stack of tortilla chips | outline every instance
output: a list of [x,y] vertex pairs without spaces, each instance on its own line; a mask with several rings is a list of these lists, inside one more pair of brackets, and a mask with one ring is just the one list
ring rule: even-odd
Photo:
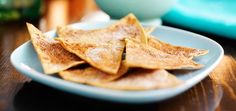
[[31,24],[27,23],[28,30],[31,36],[31,40],[40,60],[45,73],[48,74],[53,74],[57,73],[64,79],[70,81],[101,87],[123,90],[144,90],[165,88],[174,87],[181,84],[183,82],[165,70],[184,69],[186,68],[191,69],[198,69],[202,67],[202,65],[197,63],[192,60],[193,57],[206,54],[209,51],[178,46],[174,46],[156,39],[150,34],[154,28],[150,27],[143,28],[137,19],[133,14],[130,14],[110,26],[106,28],[91,30],[76,29],[69,27],[57,27],[57,34],[59,36],[54,39],[50,39]]

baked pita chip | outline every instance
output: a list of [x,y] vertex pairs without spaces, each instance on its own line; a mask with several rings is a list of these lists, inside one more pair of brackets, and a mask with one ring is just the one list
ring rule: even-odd
[[71,69],[64,71],[60,72],[59,74],[63,79],[71,81],[76,82],[87,84],[94,83],[102,83],[114,80],[125,74],[128,70],[128,67],[124,66],[126,65],[122,63],[120,68],[118,72],[116,73],[118,74],[112,75],[113,74],[108,74],[97,69],[92,67],[88,67],[84,69]]
[[91,77],[90,74],[80,73],[73,73],[64,71],[60,73],[60,76],[64,79],[70,81],[87,84],[95,86],[113,89],[122,90],[146,90],[157,89],[174,87],[179,85],[183,82],[177,78],[173,75],[164,70],[155,70],[139,69],[135,69],[132,71],[130,71],[126,74],[119,78],[112,81],[104,81],[104,79],[109,78],[112,76],[116,76],[107,74],[106,75],[98,73],[99,74],[95,74],[95,72]]
[[126,52],[125,59],[127,66],[132,67],[139,67],[149,69],[180,69],[187,68],[194,69],[198,69],[202,67],[202,65],[198,64],[192,60],[183,56],[173,55],[167,53],[155,48],[150,46],[151,45],[139,44],[141,43],[134,40],[128,39],[126,39]]
[[154,37],[150,35],[149,38],[149,42],[148,40],[149,45],[157,49],[172,55],[181,56],[187,57],[188,58],[192,58],[196,56],[199,56],[204,55],[208,53],[208,50],[197,49],[193,48],[178,46],[170,45],[172,44],[166,43],[164,42],[154,38]]
[[42,65],[43,69],[46,74],[51,74],[59,72],[67,69],[74,66],[84,63],[80,58],[64,49],[60,44],[59,42],[52,40],[50,40],[44,36],[42,32],[41,32],[35,27],[31,24],[27,23],[27,27],[29,31],[31,37],[32,43],[37,53]]

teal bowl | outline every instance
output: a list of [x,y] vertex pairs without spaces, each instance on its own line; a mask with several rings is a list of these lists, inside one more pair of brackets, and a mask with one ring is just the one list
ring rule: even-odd
[[105,12],[109,15],[114,19],[119,19],[128,14],[131,13],[135,14],[140,20],[148,20],[158,18],[165,14],[166,12],[170,10],[172,6],[176,3],[177,0],[96,0],[97,5]]

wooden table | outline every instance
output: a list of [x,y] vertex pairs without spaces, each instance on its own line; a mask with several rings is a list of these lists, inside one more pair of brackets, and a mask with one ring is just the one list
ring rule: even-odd
[[[79,110],[133,110],[144,110],[177,111],[236,111],[236,62],[234,58],[236,57],[236,49],[235,40],[230,40],[222,38],[217,36],[199,32],[196,32],[205,35],[215,40],[220,43],[223,47],[225,51],[225,56],[221,62],[208,77],[189,90],[175,97],[168,100],[157,103],[134,105],[113,103],[109,102],[91,99],[83,97],[60,91],[33,81],[17,72],[10,63],[10,55],[13,50],[20,45],[29,40],[29,35],[27,31],[24,22],[20,23],[14,23],[0,24],[0,93],[0,111],[4,110],[15,111],[34,111],[57,110],[70,110],[74,109]],[[35,22],[36,26],[40,22]]]

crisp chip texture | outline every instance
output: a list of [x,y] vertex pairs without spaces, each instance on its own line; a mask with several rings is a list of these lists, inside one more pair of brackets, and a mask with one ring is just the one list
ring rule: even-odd
[[100,30],[102,31],[98,31],[87,33],[82,32],[82,33],[77,36],[79,37],[59,37],[57,40],[61,42],[62,46],[69,51],[75,54],[87,62],[94,67],[108,73],[112,74],[116,74],[120,66],[122,55],[124,48],[125,45],[123,41],[115,39],[108,33],[107,34],[106,30]]
[[125,66],[125,64],[121,64],[121,66],[118,72],[116,73],[118,74],[112,75],[113,74],[108,74],[97,69],[92,67],[88,67],[83,69],[71,69],[64,71],[60,72],[59,74],[63,79],[75,82],[83,83],[87,84],[94,83],[101,83],[111,81],[116,79],[123,75],[128,71],[128,67]]
[[[90,30],[78,29],[66,26],[67,27],[58,27],[56,31],[58,38],[51,38],[47,37],[35,27],[31,24],[26,23],[31,36],[31,40],[40,60],[45,73],[48,74],[58,73],[62,79],[83,84],[106,88],[121,90],[146,90],[166,88],[176,87],[184,82],[168,72],[167,70],[182,69],[200,69],[203,65],[199,64],[192,60],[193,57],[207,54],[209,51],[198,49],[173,45],[153,38],[155,37],[149,34],[156,28],[153,26],[143,27],[137,18],[131,13],[121,19],[113,24],[105,28],[95,29]],[[72,67],[84,63],[89,63],[85,65],[81,65],[77,67]]]
[[[148,34],[152,32],[155,28],[154,26],[150,26],[145,28],[142,27],[138,20],[133,14],[129,14],[120,20],[111,25],[106,28],[91,30],[85,30],[73,28],[68,26],[64,27],[59,26],[56,31],[58,36],[61,37],[78,37],[82,35],[83,34],[87,34],[91,35],[96,34],[103,34],[104,37],[104,34],[102,33],[107,33],[105,36],[109,35],[110,36],[114,39],[123,40],[126,38],[137,38],[135,39],[140,40],[142,39],[147,42],[146,38],[142,38],[142,37],[146,37],[146,34],[147,33]],[[144,32],[146,31],[146,33]]]
[[[136,39],[141,41],[142,43],[147,44],[147,36],[145,32],[145,31],[137,18],[131,13],[129,14],[121,19],[121,20],[117,22],[111,26],[110,27],[115,29],[117,30],[118,28],[119,32],[123,32],[124,34],[124,32],[128,35],[123,36],[126,38],[131,38]],[[153,30],[150,30],[153,28],[150,28],[150,29],[146,30],[151,32]]]
[[164,52],[149,45],[141,44],[138,42],[134,40],[128,39],[126,39],[126,54],[125,59],[127,66],[132,67],[139,67],[149,69],[179,69],[186,68],[197,69],[202,67],[202,65],[198,64],[192,60],[183,56],[172,55]]
[[145,90],[156,89],[174,87],[179,85],[183,82],[177,78],[173,75],[164,70],[154,70],[140,69],[136,69],[132,71],[129,71],[128,73],[117,79],[112,81],[108,81],[104,82],[104,78],[109,78],[114,75],[112,75],[106,74],[106,75],[99,73],[95,74],[95,73],[91,76],[87,73],[77,73],[65,72],[61,72],[60,75],[63,79],[70,81],[87,84],[96,86],[101,87],[114,89],[121,90]]
[[114,89],[125,90],[146,90],[157,89],[166,88],[175,87],[183,83],[184,82],[180,80],[173,75],[169,73],[165,70],[154,70],[140,69],[136,69],[133,71],[129,72],[125,75],[118,79],[114,81],[108,82],[104,84],[93,84],[91,85],[102,87]]
[[119,68],[120,63],[122,58],[122,54],[125,46],[124,38],[128,37],[132,38],[136,38],[140,40],[143,35],[144,37],[144,31],[138,21],[135,17],[134,15],[130,14],[119,21],[113,25],[105,29],[87,30],[75,29],[67,27],[62,28],[62,27],[57,29],[57,32],[59,36],[60,37],[55,40],[61,41],[60,42],[65,49],[75,54],[87,62],[94,67],[110,74],[116,74]]
[[[58,36],[61,37],[71,37],[76,36],[76,33],[85,31],[85,30],[73,28],[69,26],[63,26],[65,27],[61,26],[58,26],[56,30]],[[149,34],[153,32],[156,27],[154,26],[148,26],[143,28],[146,34]],[[134,32],[136,32],[135,30]]]
[[42,65],[43,69],[46,74],[51,74],[59,72],[63,70],[65,70],[73,66],[75,66],[84,63],[80,58],[64,49],[60,44],[58,41],[50,40],[45,37],[38,29],[31,24],[27,23],[27,25],[31,38],[33,45],[38,55]]
[[192,58],[196,56],[199,56],[204,55],[208,53],[208,50],[204,50],[192,48],[179,46],[175,46],[164,42],[154,38],[155,37],[151,36],[149,38],[148,44],[149,42],[149,45],[157,49],[172,55],[181,56],[187,57],[188,58]]

